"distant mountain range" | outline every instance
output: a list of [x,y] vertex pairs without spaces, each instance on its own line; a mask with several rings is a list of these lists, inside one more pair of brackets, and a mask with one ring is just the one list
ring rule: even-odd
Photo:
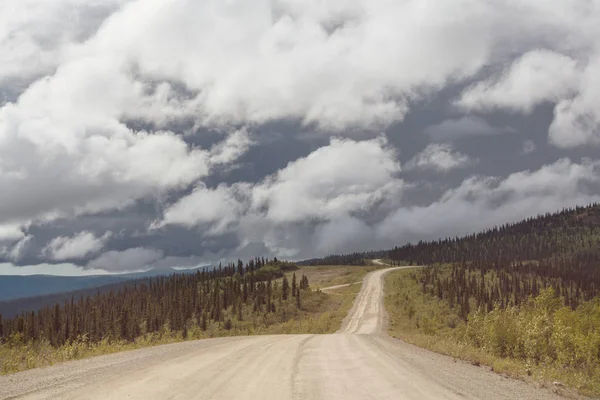
[[0,301],[5,301],[59,293],[75,291],[88,288],[92,288],[112,284],[121,283],[137,279],[141,279],[155,276],[168,275],[175,273],[193,273],[199,270],[210,267],[204,266],[195,269],[185,270],[177,270],[172,268],[160,269],[155,269],[145,272],[116,275],[72,276],[34,275],[23,276],[13,275],[0,275]]

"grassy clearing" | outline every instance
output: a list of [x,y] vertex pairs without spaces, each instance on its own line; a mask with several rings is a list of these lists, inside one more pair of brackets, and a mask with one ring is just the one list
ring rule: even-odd
[[[382,266],[302,266],[299,271],[295,271],[297,277],[303,274],[306,275],[310,283],[310,287],[314,290],[327,287],[358,282],[361,282],[366,274]],[[289,272],[286,275],[290,281],[293,273],[294,272]]]
[[[498,356],[490,342],[480,347],[473,345],[467,338],[475,327],[469,318],[469,325],[459,318],[457,309],[451,308],[447,302],[422,292],[420,285],[410,276],[419,271],[395,271],[387,275],[385,281],[385,304],[389,317],[388,333],[392,336],[439,353],[469,361],[475,365],[486,365],[494,371],[510,377],[526,380],[541,386],[554,387],[554,391],[569,397],[576,397],[577,393],[589,396],[600,396],[600,375],[599,368],[563,367],[549,361],[540,360],[533,363],[531,359]],[[499,325],[497,320],[495,326],[482,324],[481,329],[488,330],[495,329],[494,335],[500,340],[498,328],[508,325]],[[516,329],[507,329],[504,333],[515,336]],[[560,382],[565,386],[552,384],[556,381]],[[523,326],[527,321],[520,321]]]
[[[223,322],[216,323],[209,320],[205,331],[200,328],[201,324],[194,319],[188,321],[185,331],[172,331],[167,324],[158,332],[141,335],[133,341],[113,341],[106,339],[96,343],[89,342],[85,336],[56,349],[47,341],[32,342],[22,345],[20,337],[0,345],[0,374],[8,374],[29,369],[47,366],[67,361],[108,354],[123,351],[190,340],[229,336],[276,334],[324,334],[336,332],[341,326],[342,321],[349,311],[361,285],[352,285],[326,293],[316,290],[301,292],[301,305],[299,310],[295,301],[277,304],[277,311],[273,313],[265,313],[258,315],[249,307],[244,308],[241,321],[232,309],[224,310]],[[304,267],[299,271],[295,271],[297,276],[307,275],[312,289],[360,281],[370,269],[363,267],[336,267]]]

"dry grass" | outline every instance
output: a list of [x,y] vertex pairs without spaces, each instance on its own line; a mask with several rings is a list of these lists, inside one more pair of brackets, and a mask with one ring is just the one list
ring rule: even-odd
[[[311,289],[314,290],[331,286],[361,282],[366,274],[378,268],[377,266],[302,266],[299,271],[295,271],[297,278],[300,278],[302,274],[306,275],[309,281]],[[285,274],[291,282],[293,272],[289,272]]]
[[[592,396],[596,398],[600,395],[600,383],[582,371],[570,370],[550,365],[534,365],[524,360],[500,357],[491,354],[483,349],[457,340],[459,330],[463,328],[456,312],[449,307],[447,303],[423,294],[418,284],[408,276],[412,271],[394,271],[385,277],[385,306],[389,317],[388,332],[391,336],[426,349],[484,366],[502,375],[527,381],[540,386],[552,387],[557,392],[567,397],[574,398],[580,395]],[[564,386],[553,386],[554,381],[560,381]]]

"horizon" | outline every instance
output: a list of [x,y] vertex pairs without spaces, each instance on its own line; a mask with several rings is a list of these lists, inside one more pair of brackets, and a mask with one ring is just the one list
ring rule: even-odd
[[[201,265],[189,267],[180,267],[176,266],[170,267],[154,268],[139,270],[111,272],[104,270],[83,270],[75,266],[67,265],[61,270],[52,269],[53,273],[44,272],[49,268],[43,265],[24,266],[16,267],[0,263],[0,277],[5,276],[50,276],[73,277],[85,276],[89,277],[96,276],[116,276],[150,272],[155,271],[179,271],[192,270],[211,267],[211,265]],[[21,273],[10,273],[12,272],[23,272]]]

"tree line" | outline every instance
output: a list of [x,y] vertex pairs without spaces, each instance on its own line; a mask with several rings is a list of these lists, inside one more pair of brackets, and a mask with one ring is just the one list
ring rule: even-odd
[[[225,329],[230,329],[236,319],[240,321],[247,317],[274,313],[280,308],[292,302],[296,308],[302,307],[302,292],[309,289],[308,279],[303,274],[298,280],[294,272],[290,283],[283,272],[296,270],[297,266],[291,263],[261,258],[254,258],[245,264],[240,260],[224,267],[220,265],[211,271],[203,270],[193,274],[176,274],[151,278],[115,291],[77,298],[71,297],[70,301],[45,307],[37,311],[25,312],[14,318],[0,318],[0,342],[19,342],[26,343],[45,339],[56,348],[85,336],[90,343],[107,339],[132,341],[142,335],[166,329],[181,332],[185,338],[190,325],[198,326],[205,331],[209,323],[217,323]],[[274,280],[283,276],[281,283]]]
[[357,252],[351,254],[341,255],[331,255],[321,258],[314,258],[298,262],[298,265],[307,265],[311,266],[326,265],[341,265],[362,266],[370,264],[370,260],[375,259],[383,258],[387,257],[389,252],[387,250],[383,251]]
[[[600,205],[593,204],[588,206],[565,209],[559,212],[527,219],[518,223],[508,224],[468,236],[406,245],[390,250],[390,258],[395,261],[407,261],[412,264],[432,266],[417,275],[423,290],[460,308],[462,317],[466,319],[472,307],[483,307],[490,312],[497,304],[502,308],[522,304],[531,296],[537,296],[543,288],[552,287],[557,295],[561,295],[566,305],[574,309],[582,302],[590,300],[600,293]],[[445,268],[433,268],[445,264]]]

